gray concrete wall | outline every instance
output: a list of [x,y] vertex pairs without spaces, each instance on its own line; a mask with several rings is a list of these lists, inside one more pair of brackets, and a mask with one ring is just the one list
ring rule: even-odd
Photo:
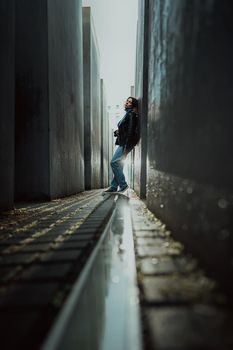
[[104,188],[108,186],[109,182],[108,180],[109,176],[109,120],[107,111],[106,98],[106,93],[103,79],[100,80],[101,102],[101,187]]
[[83,189],[82,130],[83,126],[82,117],[82,88],[81,84],[82,74],[82,52],[81,1],[70,0],[66,2],[60,1],[34,0],[16,0],[16,7],[16,178],[16,198],[30,199],[51,198],[75,193]]
[[0,106],[1,110],[0,115],[0,164],[1,168],[0,175],[0,209],[8,209],[13,207],[14,193],[14,110],[15,106],[14,97],[14,89],[15,84],[14,73],[14,31],[15,13],[14,0],[4,0],[0,2],[0,16],[1,20],[0,25],[0,38],[1,46],[0,65],[1,69],[0,90]]
[[51,197],[63,196],[79,192],[84,190],[84,136],[83,113],[83,63],[82,40],[82,12],[81,1],[71,0],[66,1],[60,0],[48,1],[48,25],[49,41],[48,45],[49,49],[49,89],[50,141],[50,185]]
[[233,121],[232,117],[233,103],[233,48],[232,44],[233,30],[232,22],[233,14],[233,4],[229,1],[209,1],[205,0],[185,1],[151,1],[149,5],[149,51],[148,116],[149,120],[148,137],[148,184],[147,201],[149,208],[165,221],[174,231],[178,239],[186,243],[186,247],[199,256],[210,272],[219,276],[223,283],[232,289],[232,269],[233,249],[232,245],[233,212],[232,208],[233,170],[233,142],[232,133]]
[[85,150],[84,154],[85,168],[85,189],[98,188],[101,186],[101,127],[100,102],[100,90],[99,59],[99,51],[93,22],[91,14],[91,7],[83,7],[83,48],[84,66],[83,70],[84,74],[84,127],[85,125],[84,134],[84,146]]
[[48,89],[48,34],[47,11],[47,0],[34,0],[36,1],[24,0],[16,0],[16,106],[15,121],[16,129],[15,133],[16,137],[16,152],[15,175],[16,199],[23,198],[25,199],[49,197],[50,193],[49,176],[49,158],[48,154],[49,146],[49,112]]
[[140,15],[138,19],[137,28],[137,41],[136,64],[136,70],[135,83],[136,87],[135,92],[136,97],[139,101],[139,112],[141,124],[141,139],[138,147],[135,148],[135,165],[134,188],[141,198],[146,198],[147,168],[147,128],[148,106],[148,39],[149,33],[148,20],[149,0],[139,0],[138,4],[139,4],[138,12]]
[[[110,184],[113,178],[113,174],[112,169],[110,163],[111,160],[114,153],[115,147],[115,140],[116,140],[114,136],[114,132],[115,128],[112,128],[110,125],[109,138],[109,162],[108,171],[109,175],[108,180],[109,184]],[[108,118],[111,118],[111,114],[109,110],[108,113]]]
[[90,72],[91,64],[91,54],[90,50],[91,40],[90,15],[90,9],[83,8],[83,82],[84,104],[84,167],[85,185],[85,189],[91,189],[91,182],[92,178],[91,167],[91,70]]

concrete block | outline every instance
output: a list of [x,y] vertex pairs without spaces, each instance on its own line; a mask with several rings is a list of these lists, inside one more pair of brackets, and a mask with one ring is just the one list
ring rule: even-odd
[[149,0],[139,0],[138,5],[138,10],[140,15],[138,19],[137,28],[137,40],[136,63],[135,90],[135,94],[139,101],[139,109],[141,132],[141,140],[139,144],[135,149],[134,170],[134,188],[138,195],[142,198],[146,198],[147,170],[147,134],[148,98],[148,74],[149,76],[148,67],[149,51],[148,47],[149,31],[149,27],[148,23],[149,19]]
[[[113,177],[113,173],[111,167],[110,162],[112,158],[112,156],[114,153],[115,147],[115,143],[114,130],[112,127],[109,133],[109,169],[108,167],[109,175],[109,185],[111,182]],[[109,119],[111,114],[109,109],[108,114],[108,119]]]
[[3,0],[0,4],[0,14],[1,18],[0,31],[1,51],[0,60],[1,73],[0,86],[1,113],[0,124],[0,162],[1,166],[0,177],[0,210],[5,209],[9,209],[13,207],[14,197],[14,124],[15,96],[14,92],[15,88],[14,67],[15,60],[14,59],[14,36],[15,6],[13,0]]
[[[38,329],[37,325],[40,319],[40,315],[38,310],[28,310],[24,309],[23,312],[20,310],[16,310],[4,312],[3,311],[0,315],[1,339],[1,349],[13,349],[17,347],[24,348],[29,348],[34,346],[29,342],[33,339],[35,345],[36,333],[37,332],[33,332],[33,328]],[[15,329],[14,336],[9,335],[9,329]],[[30,346],[27,344],[30,343]]]
[[142,283],[144,294],[144,298],[146,302],[151,303],[175,304],[182,303],[209,303],[213,302],[215,297],[212,292],[214,287],[213,281],[206,278],[205,276],[196,274],[190,274],[186,276],[173,275],[175,276],[147,276],[142,278]]
[[19,283],[9,287],[6,294],[2,297],[0,302],[0,306],[9,307],[29,307],[35,306],[39,308],[47,305],[52,304],[54,294],[58,290],[59,284],[57,283],[40,283],[24,284]]
[[162,246],[166,244],[166,240],[161,238],[145,237],[147,238],[143,237],[141,237],[137,238],[137,242],[136,240],[138,246],[151,246],[151,245],[155,246],[159,247],[157,246]]
[[71,238],[71,241],[68,237],[66,240],[61,243],[56,243],[53,248],[57,250],[73,250],[71,249],[79,250],[83,250],[89,246],[90,244],[90,242],[88,241],[73,241]]
[[42,1],[16,0],[16,7],[16,199],[23,199],[53,198],[76,193],[83,190],[84,186],[83,179],[83,92],[82,81],[82,32],[81,1],[72,0],[66,3],[59,1]]
[[153,238],[160,237],[160,233],[159,230],[139,230],[134,232],[136,238],[137,237],[149,237]]
[[142,258],[147,257],[162,257],[168,255],[169,253],[166,247],[162,246],[158,247],[156,246],[138,246],[137,249],[137,253],[138,257]]
[[5,267],[5,266],[9,266],[22,265],[31,263],[34,259],[35,258],[35,254],[31,253],[24,253],[20,254],[10,254],[3,257],[0,261],[0,266]]
[[48,46],[49,50],[48,54],[49,60],[49,103],[50,125],[50,190],[52,198],[59,196],[70,195],[84,190],[84,133],[83,110],[83,83],[82,24],[82,0],[70,0],[65,2],[58,0],[48,1]]
[[109,120],[107,110],[106,99],[106,95],[104,83],[103,79],[100,80],[101,103],[101,187],[104,188],[108,186],[109,182],[108,180],[109,176],[109,124]]
[[178,272],[178,270],[174,263],[173,259],[169,258],[163,260],[154,258],[155,259],[142,259],[140,266],[141,272],[145,275],[164,275],[176,273]]
[[41,256],[41,262],[50,263],[50,262],[52,263],[56,262],[60,263],[74,261],[81,257],[82,253],[82,251],[80,250],[57,250],[51,251],[49,253],[45,253],[45,254]]
[[65,278],[72,267],[72,263],[62,263],[60,264],[56,263],[54,264],[36,264],[28,268],[28,269],[23,272],[22,276],[20,276],[20,280],[24,280],[29,281],[37,279],[43,279],[50,280],[50,281],[54,279],[63,279]]
[[148,180],[147,199],[148,207],[171,228],[177,239],[181,240],[192,253],[197,255],[208,270],[216,274],[227,287],[233,288],[232,278],[233,274],[232,264],[233,256],[231,232],[233,228],[232,219],[233,212],[232,199],[233,183],[232,185],[233,169],[232,153],[233,141],[231,133],[233,122],[231,115],[233,108],[232,93],[233,89],[232,74],[233,49],[231,42],[233,31],[231,20],[233,13],[233,4],[228,1],[219,2],[215,1],[211,2],[198,0],[190,2],[185,1],[167,2],[158,0],[149,2],[148,21],[148,64],[144,63],[148,70],[148,129],[147,176]]
[[171,308],[167,307],[158,309],[159,308],[152,308],[146,312],[146,319],[148,320],[149,330],[151,337],[151,349],[178,349],[182,350],[191,349],[230,349],[233,344],[232,334],[231,330],[232,324],[232,320],[223,310],[210,306],[198,305],[194,308],[176,307]]
[[140,265],[141,272],[146,275],[160,275],[177,273],[186,274],[191,272],[195,270],[197,266],[197,262],[193,259],[191,259],[184,257],[170,258],[166,257],[168,258],[159,259],[153,258],[150,259],[146,258],[141,260]]
[[84,66],[83,70],[84,74],[84,134],[85,136],[84,141],[85,181],[85,188],[87,189],[100,188],[101,184],[101,125],[100,102],[100,86],[99,63],[99,54],[98,45],[91,13],[91,7],[83,7],[83,60]]
[[25,247],[22,247],[24,248],[20,250],[20,253],[28,253],[43,252],[49,250],[50,246],[50,243],[40,243],[34,244],[33,243],[25,245]]

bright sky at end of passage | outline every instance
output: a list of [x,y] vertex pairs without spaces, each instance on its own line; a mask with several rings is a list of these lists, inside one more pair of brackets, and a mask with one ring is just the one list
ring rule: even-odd
[[136,45],[137,20],[138,14],[138,0],[82,0],[83,6],[90,6],[96,32],[100,54],[100,70],[101,76],[104,80],[108,104],[114,107],[118,104],[123,109],[122,105],[125,100],[130,94],[130,86],[134,85],[135,77]]

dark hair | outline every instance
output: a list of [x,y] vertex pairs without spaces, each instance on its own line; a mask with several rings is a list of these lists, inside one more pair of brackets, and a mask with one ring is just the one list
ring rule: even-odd
[[130,96],[129,98],[128,96],[128,100],[130,97],[132,100],[132,107],[136,108],[137,110],[138,108],[138,100],[135,98]]

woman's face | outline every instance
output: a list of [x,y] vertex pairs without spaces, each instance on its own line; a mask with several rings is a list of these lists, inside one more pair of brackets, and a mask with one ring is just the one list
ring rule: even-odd
[[131,102],[133,102],[132,99],[133,98],[128,98],[125,103],[125,108],[132,108],[133,103]]

